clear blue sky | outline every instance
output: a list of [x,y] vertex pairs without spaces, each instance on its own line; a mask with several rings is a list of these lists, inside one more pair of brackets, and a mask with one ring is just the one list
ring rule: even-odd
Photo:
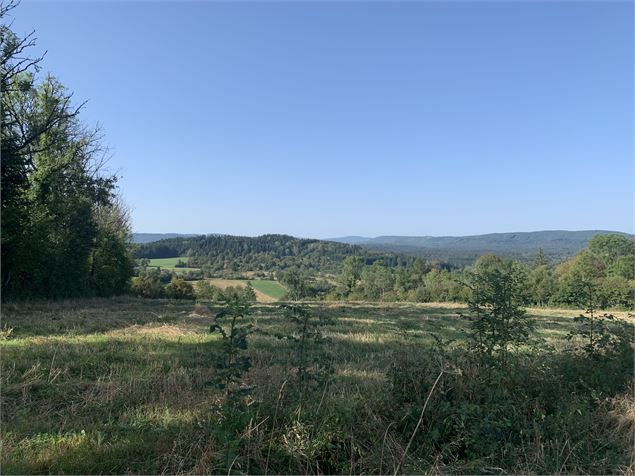
[[633,2],[504,2],[302,3],[34,2],[25,0],[14,12],[16,32],[37,31],[39,50],[48,49],[43,72],[52,72],[82,100],[89,100],[83,116],[88,123],[102,123],[113,156],[109,167],[123,175],[120,185],[125,200],[132,208],[135,231],[245,234],[282,233],[310,237],[351,235],[453,235],[549,229],[609,229],[633,232],[634,145],[633,130]]

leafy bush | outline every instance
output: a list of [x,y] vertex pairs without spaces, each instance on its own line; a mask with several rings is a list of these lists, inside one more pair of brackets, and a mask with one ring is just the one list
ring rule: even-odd
[[[624,455],[620,439],[628,436],[625,430],[617,436],[613,427],[605,423],[611,420],[609,396],[620,395],[629,390],[629,381],[633,371],[632,352],[625,349],[607,359],[550,350],[536,354],[509,354],[506,367],[485,367],[477,356],[458,348],[442,357],[434,350],[397,353],[388,374],[391,396],[384,409],[387,419],[404,435],[415,435],[410,456],[442,466],[451,466],[453,471],[479,474],[506,471],[519,472],[519,462],[523,461],[522,472],[539,473],[596,473],[617,472]],[[430,394],[430,400],[424,416],[424,425],[415,433],[422,408]],[[430,392],[442,366],[447,369],[437,387]],[[563,455],[563,448],[567,448],[567,456]]]
[[199,299],[203,299],[215,301],[218,301],[222,299],[223,293],[221,288],[217,286],[212,285],[209,281],[203,280],[198,283],[196,289],[196,297]]
[[513,261],[502,259],[492,255],[487,255],[479,259],[473,268],[466,273],[467,277],[466,285],[471,291],[471,295],[468,301],[468,307],[470,311],[471,329],[470,336],[472,348],[480,354],[490,357],[500,354],[505,358],[510,346],[515,346],[527,342],[529,335],[533,328],[532,321],[526,317],[526,311],[520,306],[525,302],[526,284],[526,275],[523,268]]
[[149,273],[136,277],[132,278],[131,289],[132,294],[140,297],[149,298],[161,298],[165,296],[165,292],[164,287],[160,281],[158,273]]
[[194,289],[192,285],[186,281],[180,278],[173,277],[171,281],[165,288],[165,297],[172,299],[195,299],[195,294]]
[[573,319],[577,324],[576,328],[567,335],[568,340],[574,339],[582,344],[576,350],[581,350],[591,357],[606,356],[611,356],[617,353],[623,352],[629,348],[632,338],[632,330],[627,323],[616,318],[611,314],[606,313],[598,315],[596,310],[590,307],[585,314],[581,314]]

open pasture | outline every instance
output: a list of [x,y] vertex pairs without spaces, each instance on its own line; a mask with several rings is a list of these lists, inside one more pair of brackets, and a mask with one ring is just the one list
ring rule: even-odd
[[196,270],[200,268],[188,267],[176,267],[176,264],[180,261],[187,263],[188,259],[187,257],[174,257],[172,258],[160,258],[150,259],[149,267],[156,267],[172,271],[178,274],[190,270]]
[[[559,441],[547,439],[549,416],[536,417],[534,429],[515,443],[508,442],[506,457],[492,454],[492,458],[462,453],[473,444],[466,440],[425,450],[427,442],[441,437],[426,419],[413,446],[404,454],[414,425],[408,422],[419,415],[421,404],[396,402],[395,371],[424,371],[436,377],[440,369],[427,353],[437,337],[462,342],[467,321],[461,317],[465,307],[445,304],[341,304],[315,303],[311,309],[329,321],[321,329],[329,343],[316,350],[321,360],[332,364],[332,380],[312,391],[303,404],[294,395],[293,353],[288,343],[273,336],[294,332],[274,305],[256,305],[250,319],[260,331],[250,336],[249,352],[253,366],[245,375],[245,384],[253,387],[247,421],[236,423],[232,433],[240,444],[217,432],[224,424],[215,410],[220,392],[210,384],[215,372],[211,357],[221,347],[217,336],[208,333],[214,308],[185,301],[148,300],[123,297],[52,303],[7,304],[3,306],[1,379],[2,393],[2,474],[71,473],[296,473],[392,473],[402,459],[405,473],[482,473],[496,457],[504,472],[626,472],[629,464],[628,436],[635,421],[630,397],[604,393],[606,411],[592,414],[602,429],[585,433],[579,428],[567,429]],[[533,310],[540,338],[565,345],[563,337],[573,326],[574,311]],[[413,373],[413,380],[425,398],[431,386]],[[426,414],[432,419],[444,401],[433,399]],[[574,406],[571,410],[585,427],[584,407]],[[474,407],[462,407],[456,401],[456,414]],[[452,374],[455,383],[469,377]],[[452,392],[450,384],[439,392]],[[519,381],[535,377],[523,374]]]
[[[243,288],[250,282],[255,291],[258,302],[267,303],[278,301],[286,295],[287,291],[279,282],[272,280],[255,279],[251,280],[226,279],[220,278],[214,278],[206,280],[213,285],[225,290],[229,286]],[[197,281],[191,283],[196,286]]]

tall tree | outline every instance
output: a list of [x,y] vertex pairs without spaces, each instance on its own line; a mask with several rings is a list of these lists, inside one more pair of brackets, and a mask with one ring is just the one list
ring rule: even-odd
[[117,177],[103,173],[103,166],[107,157],[99,129],[87,129],[78,118],[83,105],[75,106],[70,92],[50,74],[38,84],[36,75],[40,58],[28,59],[28,48],[34,44],[33,34],[19,39],[6,23],[6,15],[15,5],[11,3],[0,5],[0,72],[2,91],[1,167],[2,237],[2,298],[37,297],[55,298],[94,294],[108,294],[125,290],[124,279],[114,287],[112,282],[102,289],[103,279],[94,280],[95,270],[107,261],[117,261],[121,273],[131,273],[129,252],[126,247],[127,233],[120,229],[113,234],[114,220],[107,226],[103,219],[107,213],[116,214],[115,186]]

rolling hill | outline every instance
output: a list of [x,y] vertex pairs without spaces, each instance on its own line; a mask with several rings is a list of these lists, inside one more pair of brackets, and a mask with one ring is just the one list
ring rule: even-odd
[[166,233],[132,233],[132,243],[141,244],[155,242],[160,240],[181,237],[193,237],[198,235],[192,234]]
[[343,259],[349,256],[362,256],[368,264],[380,258],[388,265],[404,264],[414,258],[395,253],[376,250],[369,250],[359,246],[314,239],[301,239],[286,235],[271,234],[254,237],[223,235],[213,235],[171,238],[149,243],[141,244],[136,252],[136,257],[149,259],[164,258],[187,257],[190,266],[208,269],[216,273],[225,273],[249,271],[273,271],[296,267],[307,270],[332,273],[337,271]]
[[574,255],[588,244],[589,240],[598,234],[620,234],[631,236],[625,233],[601,230],[569,231],[548,231],[497,233],[467,236],[381,236],[373,238],[356,236],[329,239],[333,241],[362,246],[371,250],[400,253],[429,259],[445,261],[460,265],[468,264],[482,254],[489,253],[524,260],[529,259],[541,249],[550,260],[558,261]]

